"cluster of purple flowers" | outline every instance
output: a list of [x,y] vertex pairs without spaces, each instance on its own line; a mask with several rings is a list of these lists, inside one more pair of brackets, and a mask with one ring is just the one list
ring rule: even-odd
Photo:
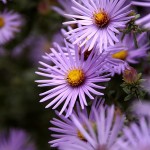
[[[124,0],[67,0],[63,1],[58,1],[63,8],[59,8],[55,6],[52,8],[59,14],[66,17],[67,21],[62,24],[67,26],[67,30],[62,29],[62,34],[64,37],[64,43],[54,43],[54,48],[50,48],[50,53],[46,53],[43,57],[46,62],[40,61],[41,66],[37,74],[47,78],[45,79],[35,81],[39,83],[39,87],[51,87],[45,92],[40,94],[40,96],[44,96],[40,102],[50,101],[46,108],[53,106],[52,109],[60,109],[60,111],[56,111],[58,118],[52,118],[51,124],[54,126],[49,128],[53,132],[52,137],[55,139],[49,142],[52,147],[56,147],[62,150],[121,150],[148,150],[150,146],[150,120],[148,113],[145,113],[147,110],[142,112],[143,109],[149,106],[142,105],[141,116],[139,117],[137,122],[133,122],[128,127],[126,124],[126,115],[116,110],[115,105],[109,106],[104,104],[105,99],[101,98],[105,93],[101,91],[106,88],[104,83],[109,81],[115,74],[121,74],[133,64],[139,63],[142,58],[146,57],[149,49],[148,36],[146,30],[150,29],[149,15],[145,16],[142,18],[138,16],[136,10],[132,10],[135,6],[146,7],[150,7],[150,3],[148,0],[140,2]],[[92,101],[92,105],[89,113],[87,108],[90,101]],[[135,104],[134,109],[139,108],[141,104]],[[145,114],[148,114],[148,119],[145,118]],[[100,99],[97,96],[101,97]]]
[[[39,94],[45,97],[40,101],[43,102],[49,100],[51,100],[49,104],[45,107],[47,108],[51,106],[55,109],[61,106],[60,115],[65,111],[67,117],[71,115],[75,104],[78,100],[82,109],[87,105],[87,98],[92,99],[96,96],[101,96],[104,94],[100,91],[106,87],[100,82],[105,82],[109,81],[111,76],[114,76],[115,73],[120,74],[126,69],[130,67],[130,64],[137,64],[141,58],[146,57],[149,46],[146,33],[139,34],[136,38],[137,45],[133,42],[135,37],[132,33],[124,36],[123,29],[125,29],[128,23],[135,20],[135,16],[131,8],[131,4],[125,2],[125,0],[121,1],[115,0],[111,1],[103,0],[104,1],[96,0],[90,0],[82,1],[84,0],[74,1],[76,0],[69,1],[61,2],[59,3],[64,7],[64,11],[57,7],[53,7],[53,9],[64,16],[65,15],[68,19],[72,17],[73,21],[68,21],[63,24],[68,25],[72,25],[72,27],[68,27],[68,31],[62,29],[62,32],[66,40],[64,38],[64,44],[60,43],[54,43],[54,48],[49,49],[51,52],[45,54],[44,59],[46,59],[46,63],[44,62],[39,62],[42,66],[37,73],[39,75],[47,78],[43,80],[39,80],[35,81],[38,82],[40,87],[51,87],[46,92]],[[69,13],[64,15],[64,12]]]
[[[138,15],[137,7],[150,7],[150,1],[148,0],[135,1],[129,0],[57,0],[63,8],[59,8],[54,5],[52,9],[67,19],[63,24],[67,28],[61,30],[62,34],[59,40],[53,43],[53,48],[43,56],[44,60],[39,62],[41,65],[36,73],[45,78],[37,80],[36,81],[39,87],[46,87],[48,90],[40,94],[41,98],[40,102],[48,101],[46,108],[52,107],[53,110],[57,109],[56,114],[58,118],[54,118],[50,121],[52,125],[49,129],[53,132],[52,136],[54,140],[50,141],[51,146],[59,148],[61,150],[146,150],[150,150],[150,115],[149,113],[150,103],[135,103],[133,106],[134,113],[138,120],[129,124],[126,118],[126,114],[118,111],[115,105],[106,105],[103,96],[107,84],[115,74],[122,74],[126,69],[130,69],[132,65],[137,64],[148,55],[148,51],[150,47],[148,39],[148,31],[150,28],[150,13]],[[19,32],[24,22],[19,13],[5,10],[0,13],[0,45],[2,45],[14,38],[15,33]],[[34,149],[33,145],[28,144],[27,138],[25,134],[21,132],[12,131],[9,138],[2,141],[0,141],[0,150],[9,149],[8,145],[13,150],[27,150]],[[8,1],[3,0],[3,4]],[[16,137],[20,138],[17,141]],[[19,145],[15,143],[16,141]]]

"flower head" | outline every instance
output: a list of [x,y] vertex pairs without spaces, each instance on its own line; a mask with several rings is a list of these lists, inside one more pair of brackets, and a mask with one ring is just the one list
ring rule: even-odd
[[149,45],[147,39],[147,37],[145,33],[143,33],[139,35],[138,34],[137,39],[138,47],[136,47],[134,42],[132,41],[134,40],[132,35],[126,35],[123,40],[123,41],[120,42],[115,44],[115,46],[110,46],[105,50],[110,52],[110,59],[119,60],[121,60],[118,62],[118,66],[116,65],[112,66],[112,70],[111,71],[113,76],[115,73],[120,74],[126,69],[130,69],[129,64],[137,64],[141,58],[143,58],[147,56],[147,52],[149,49]]
[[[54,105],[53,109],[56,109],[61,103],[65,103],[64,104],[60,112],[61,115],[68,106],[68,110],[66,116],[69,116],[72,112],[73,107],[78,99],[83,110],[84,109],[84,105],[87,105],[86,96],[87,96],[92,99],[94,95],[104,95],[99,90],[106,88],[104,86],[100,86],[99,83],[109,81],[108,75],[104,75],[105,70],[103,70],[104,61],[106,57],[106,54],[105,56],[97,55],[97,53],[93,50],[86,60],[84,60],[84,55],[83,53],[79,54],[79,50],[77,46],[74,49],[75,56],[74,53],[72,56],[71,51],[72,49],[69,48],[68,43],[66,43],[66,47],[68,54],[69,55],[65,55],[61,47],[57,44],[55,44],[57,49],[51,48],[52,53],[50,54],[46,54],[49,59],[49,61],[54,63],[54,66],[51,66],[43,62],[40,62],[41,65],[45,67],[46,68],[39,68],[41,72],[36,73],[47,78],[46,80],[39,80],[35,81],[38,82],[40,87],[50,87],[51,89],[39,95],[44,96],[46,96],[40,101],[43,102],[48,100],[52,101],[45,107],[47,108],[53,105]],[[53,100],[50,99],[54,98]]]
[[131,12],[127,10],[130,6],[131,5],[124,6],[124,4],[125,0],[120,1],[116,0],[102,0],[104,1],[98,0],[93,1],[91,0],[81,0],[81,2],[77,2],[74,0],[71,1],[75,4],[72,8],[78,15],[68,14],[66,16],[74,19],[74,21],[68,21],[63,24],[67,24],[65,25],[76,23],[80,25],[75,29],[66,33],[68,39],[70,40],[73,38],[77,39],[73,42],[73,44],[77,44],[81,47],[84,45],[86,45],[84,49],[82,50],[85,51],[86,49],[93,50],[91,49],[95,46],[94,45],[98,44],[100,52],[102,52],[103,48],[107,48],[110,45],[114,45],[114,43],[119,42],[119,39],[115,35],[120,33],[119,28],[124,28],[126,24],[132,17],[131,15],[129,18],[128,14]]
[[14,33],[19,32],[20,30],[20,26],[22,25],[22,21],[21,16],[17,13],[12,12],[14,11],[3,11],[5,12],[1,12],[0,15],[0,45],[4,44],[13,38],[14,38]]
[[[72,120],[72,118],[71,117],[65,118],[65,116],[63,115],[58,115],[60,113],[56,112],[57,116],[60,118],[52,118],[54,119],[50,121],[53,126],[53,127],[48,128],[53,132],[52,136],[54,137],[54,140],[50,141],[51,146],[56,147],[56,146],[59,147],[59,144],[69,141],[74,138],[78,138],[84,141],[86,140],[83,135],[76,126]],[[83,115],[90,120],[92,124],[93,122],[93,128],[95,124],[94,125],[95,120],[94,115],[94,111],[96,108],[97,112],[99,108],[104,104],[104,100],[102,99],[97,99],[97,98],[93,101],[90,112],[89,114],[87,109],[88,108],[86,108],[82,110],[80,108],[79,103],[77,103],[75,111],[73,111],[73,114],[78,117],[78,118],[83,124],[84,125],[84,120],[82,116],[80,115]],[[86,127],[86,126],[83,127],[87,128]]]
[[119,134],[122,128],[124,117],[119,115],[116,115],[115,112],[114,106],[108,107],[109,106],[100,105],[98,109],[95,109],[93,106],[93,118],[95,118],[91,121],[86,115],[82,114],[80,114],[81,119],[82,117],[82,122],[79,118],[79,117],[73,114],[71,115],[71,119],[73,123],[80,132],[80,133],[84,139],[83,141],[81,138],[76,136],[71,138],[67,142],[67,144],[62,142],[59,144],[61,149],[64,150],[70,150],[68,149],[74,150],[78,149],[79,150],[115,150],[115,144]]

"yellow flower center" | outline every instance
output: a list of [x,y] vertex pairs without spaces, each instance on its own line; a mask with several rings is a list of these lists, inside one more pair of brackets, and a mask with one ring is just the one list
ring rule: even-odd
[[2,28],[5,24],[4,18],[2,17],[0,17],[0,28]]
[[85,80],[85,76],[83,70],[81,69],[74,69],[69,71],[67,76],[67,80],[70,85],[74,87],[81,85],[84,81]]
[[124,60],[127,58],[128,54],[127,50],[123,50],[118,52],[117,52],[113,54],[112,55],[113,58]]
[[107,24],[109,23],[109,18],[108,14],[103,11],[98,12],[100,13],[95,13],[94,16],[95,23],[100,27],[104,27],[108,25]]

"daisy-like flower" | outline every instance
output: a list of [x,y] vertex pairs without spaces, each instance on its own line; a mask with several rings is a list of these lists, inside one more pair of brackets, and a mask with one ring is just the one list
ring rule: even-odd
[[12,11],[8,11],[4,10],[6,11],[0,13],[0,45],[4,44],[13,38],[14,38],[15,33],[20,31],[20,28],[23,22],[21,16],[19,14]]
[[[75,125],[71,118],[72,117],[65,118],[65,116],[63,115],[58,116],[58,112],[56,112],[56,113],[59,118],[54,118],[52,119],[54,120],[50,121],[53,126],[53,127],[48,128],[55,133],[51,135],[56,139],[49,142],[50,143],[52,147],[58,147],[61,143],[69,141],[71,139],[76,137],[82,140],[86,140],[85,139],[81,133]],[[94,113],[95,108],[98,112],[98,109],[104,104],[104,100],[102,99],[98,99],[96,98],[92,104],[91,109],[89,114],[86,108],[82,110],[80,108],[79,104],[77,103],[76,111],[73,111],[73,114],[78,117],[79,120],[83,123],[84,123],[84,121],[82,117],[81,118],[81,114],[85,116],[92,122],[94,123],[95,122]]]
[[119,139],[117,143],[118,147],[118,148],[115,149],[118,150],[149,150],[150,146],[150,121],[148,118],[148,122],[143,116],[142,119],[141,117],[138,124],[134,123],[132,123],[130,127],[128,127],[124,128],[123,132],[123,136]]
[[104,94],[100,92],[100,90],[105,88],[104,86],[98,85],[102,82],[105,82],[110,80],[107,75],[103,75],[104,71],[106,70],[102,70],[103,64],[104,66],[104,61],[106,56],[97,55],[97,53],[93,50],[86,60],[84,60],[84,55],[83,53],[79,54],[78,46],[74,48],[75,54],[76,55],[71,55],[71,53],[68,45],[66,42],[66,47],[68,52],[68,56],[65,55],[61,48],[57,43],[56,48],[56,49],[52,48],[50,49],[53,55],[52,57],[50,54],[45,54],[50,58],[48,59],[56,65],[52,66],[51,66],[43,62],[39,63],[45,68],[40,68],[38,69],[42,72],[35,72],[39,75],[46,77],[47,79],[43,80],[39,80],[35,81],[38,82],[40,87],[50,87],[50,90],[47,91],[39,95],[42,96],[46,96],[39,102],[45,102],[43,101],[51,100],[51,102],[45,107],[47,108],[53,105],[54,105],[53,109],[56,109],[60,104],[64,103],[64,104],[60,112],[61,115],[68,106],[68,110],[66,116],[68,117],[72,112],[72,110],[78,98],[82,109],[84,109],[84,105],[87,105],[86,96],[86,94],[89,98],[94,99],[93,95],[102,95]]
[[123,72],[124,72],[124,70],[129,68],[129,64],[137,64],[141,58],[143,58],[147,56],[147,52],[149,49],[149,45],[146,39],[146,33],[143,33],[138,36],[137,37],[137,42],[139,47],[137,48],[134,43],[133,40],[133,36],[129,35],[126,35],[122,41],[118,43],[114,45],[116,46],[107,47],[109,48],[105,51],[109,51],[110,53],[110,59],[117,59],[121,61],[118,64],[118,65],[119,66],[115,65],[109,68],[113,68],[111,70],[113,76],[115,73],[120,74]]
[[[149,14],[137,20],[135,23],[139,25],[142,25],[142,27],[150,29],[150,12]],[[132,1],[131,4],[137,6],[146,7],[150,7],[150,0],[142,0],[140,1]]]
[[115,35],[120,33],[119,29],[121,29],[125,27],[127,22],[133,17],[127,15],[132,11],[128,11],[130,5],[124,6],[124,4],[125,0],[117,1],[119,0],[94,0],[96,1],[88,0],[81,0],[82,4],[73,0],[72,1],[75,6],[71,8],[79,15],[66,14],[66,16],[74,19],[74,21],[68,21],[64,23],[65,25],[77,23],[81,25],[77,28],[67,33],[69,41],[73,38],[77,39],[73,42],[73,44],[77,44],[81,46],[86,45],[83,51],[87,50],[87,49],[91,50],[97,43],[99,47],[100,48],[100,52],[102,52],[103,48],[107,48],[110,45],[114,45],[115,42],[119,42],[119,39]]
[[1,132],[0,139],[0,150],[34,150],[36,149],[34,144],[31,142],[30,138],[25,132],[21,130],[11,129],[9,133],[10,134],[4,133],[6,132],[2,133]]
[[72,121],[78,129],[83,137],[84,137],[84,140],[81,139],[76,137],[72,138],[66,142],[62,143],[60,143],[60,149],[65,150],[110,150],[115,150],[116,144],[115,144],[117,140],[119,134],[122,128],[124,117],[116,114],[115,111],[114,106],[109,107],[107,106],[100,105],[99,109],[97,109],[93,108],[93,115],[94,121],[89,120],[84,114],[81,114],[80,117],[82,118],[83,122],[80,121],[79,117],[78,117],[73,114],[71,116]]

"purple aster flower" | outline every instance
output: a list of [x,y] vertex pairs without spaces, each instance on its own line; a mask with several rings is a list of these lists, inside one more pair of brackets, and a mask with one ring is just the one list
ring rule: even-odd
[[131,5],[124,6],[124,4],[125,0],[117,1],[119,0],[102,0],[104,1],[98,0],[93,1],[91,0],[81,0],[81,1],[84,5],[74,0],[71,1],[74,3],[74,7],[71,8],[79,15],[66,14],[66,16],[74,19],[74,21],[69,21],[64,23],[65,25],[77,23],[81,26],[67,33],[68,37],[69,40],[73,38],[73,37],[76,39],[73,44],[77,44],[81,46],[86,45],[84,49],[82,50],[84,51],[87,49],[91,50],[97,43],[100,49],[100,52],[102,52],[103,48],[107,48],[107,46],[112,45],[114,45],[115,42],[119,42],[119,39],[115,36],[121,32],[118,30],[125,27],[127,22],[133,17],[129,16],[131,17],[128,16],[131,11],[127,11],[130,6]]
[[20,26],[21,26],[23,22],[21,16],[19,14],[12,11],[8,11],[4,10],[6,11],[0,13],[0,45],[4,44],[13,38],[14,38],[15,33],[20,31]]
[[[121,61],[118,64],[118,65],[119,66],[115,65],[109,68],[112,68],[112,70],[110,70],[112,73],[112,75],[116,74],[114,73],[121,74],[124,70],[129,68],[129,64],[137,64],[141,58],[143,58],[147,56],[147,52],[149,49],[149,45],[147,39],[146,33],[143,33],[137,36],[137,42],[139,47],[137,48],[134,43],[133,40],[133,36],[129,35],[126,35],[123,40],[123,41],[120,42],[115,44],[115,46],[110,46],[105,50],[110,52],[110,59],[117,59]],[[111,63],[110,65],[112,65]]]
[[45,81],[44,79],[35,81],[39,83],[39,87],[50,87],[50,89],[43,93],[39,95],[42,96],[46,96],[39,102],[45,102],[43,101],[51,100],[51,102],[45,107],[47,108],[53,105],[53,109],[56,109],[60,104],[64,103],[64,104],[60,112],[61,115],[68,106],[68,110],[66,116],[68,117],[71,113],[76,101],[79,99],[80,104],[82,108],[83,109],[84,109],[84,105],[87,105],[86,96],[87,96],[92,99],[94,99],[93,95],[102,95],[104,94],[99,91],[105,88],[104,86],[99,85],[99,83],[109,81],[108,75],[104,75],[105,70],[102,69],[106,55],[102,57],[101,55],[97,55],[94,50],[91,53],[85,61],[84,57],[85,57],[83,53],[79,54],[79,50],[78,47],[74,47],[75,55],[71,55],[70,49],[67,42],[66,43],[66,47],[68,52],[68,56],[65,55],[62,49],[57,43],[56,48],[56,49],[52,48],[50,49],[52,53],[52,55],[48,54],[46,54],[49,58],[49,60],[55,64],[54,66],[50,66],[50,65],[43,62],[39,63],[45,68],[39,68],[40,72],[35,72],[39,75],[46,77]]
[[31,142],[30,138],[25,132],[21,130],[11,129],[8,135],[4,133],[1,134],[0,139],[0,150],[34,150],[36,149],[34,144]]
[[[141,25],[142,25],[142,27],[146,28],[150,28],[150,12],[149,14],[141,18],[136,21],[136,24]],[[140,1],[132,1],[131,4],[137,6],[146,7],[150,7],[150,0],[142,0]]]
[[130,127],[125,127],[123,131],[123,136],[119,139],[117,143],[118,147],[118,148],[115,149],[118,150],[149,150],[150,146],[150,121],[148,118],[148,122],[145,118],[141,117],[138,124],[134,123],[131,124]]
[[[58,115],[58,112],[56,112],[56,113],[59,118],[53,118],[53,120],[49,122],[53,125],[55,126],[53,127],[48,128],[55,133],[51,135],[56,139],[49,142],[53,148],[64,142],[70,141],[71,139],[76,137],[82,139],[80,140],[85,140],[81,133],[75,125],[71,118],[71,117],[66,118],[64,115]],[[78,117],[79,120],[83,123],[84,123],[84,121],[82,117],[81,118],[81,114],[85,116],[92,122],[95,122],[94,113],[95,108],[97,111],[100,107],[100,106],[104,104],[104,100],[103,99],[99,99],[98,101],[97,97],[92,104],[91,109],[89,114],[88,111],[86,108],[82,110],[80,108],[79,103],[77,103],[76,111],[73,111],[73,114]]]
[[93,106],[93,116],[94,120],[90,121],[88,117],[83,114],[80,115],[81,119],[82,117],[83,123],[79,118],[79,117],[73,114],[71,116],[72,121],[78,129],[80,132],[80,133],[84,139],[84,140],[80,138],[76,137],[72,138],[66,142],[62,143],[60,143],[60,149],[63,150],[88,150],[115,150],[116,144],[115,144],[118,138],[119,132],[121,131],[124,120],[124,117],[119,115],[116,115],[115,112],[114,106],[109,107],[107,106],[99,105],[101,106],[97,109],[96,110]]

